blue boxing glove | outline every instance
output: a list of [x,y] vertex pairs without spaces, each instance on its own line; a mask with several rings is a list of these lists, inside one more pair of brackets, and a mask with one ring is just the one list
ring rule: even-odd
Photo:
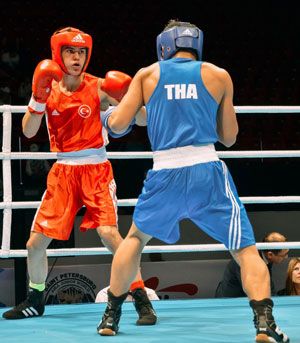
[[108,125],[108,120],[115,108],[114,106],[110,106],[105,112],[103,111],[100,112],[101,116],[101,120],[103,127],[105,127],[106,128],[109,135],[114,138],[119,138],[124,136],[131,132],[132,128],[132,127],[136,122],[135,118],[133,118],[133,119],[126,130],[124,132],[120,133],[116,133],[112,131]]

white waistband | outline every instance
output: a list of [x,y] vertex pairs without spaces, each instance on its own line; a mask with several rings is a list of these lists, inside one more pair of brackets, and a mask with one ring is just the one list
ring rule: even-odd
[[79,151],[62,153],[58,153],[57,156],[58,156],[57,163],[63,164],[74,165],[96,164],[106,162],[107,160],[107,156],[106,149],[103,147],[99,149],[88,149]]
[[201,163],[205,163],[215,161],[219,161],[215,148],[213,144],[201,146],[188,146],[169,149],[168,150],[156,151],[153,152],[153,159],[154,163],[153,166],[153,170],[167,169],[171,169],[183,167],[190,166]]

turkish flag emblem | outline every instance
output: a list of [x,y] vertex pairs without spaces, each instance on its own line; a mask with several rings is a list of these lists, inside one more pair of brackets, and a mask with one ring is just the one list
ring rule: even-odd
[[82,117],[84,118],[88,118],[91,114],[91,108],[87,105],[83,104],[85,105],[81,105],[78,110],[78,114]]

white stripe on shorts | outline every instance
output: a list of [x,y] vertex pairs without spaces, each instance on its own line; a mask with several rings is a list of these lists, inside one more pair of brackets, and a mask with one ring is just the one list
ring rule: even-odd
[[223,161],[222,160],[222,164],[225,177],[225,183],[226,195],[230,200],[232,204],[232,212],[230,222],[229,237],[228,242],[229,240],[229,249],[231,250],[235,250],[240,248],[241,240],[241,227],[240,208],[238,203],[230,186],[229,180],[228,177],[228,171],[227,167]]

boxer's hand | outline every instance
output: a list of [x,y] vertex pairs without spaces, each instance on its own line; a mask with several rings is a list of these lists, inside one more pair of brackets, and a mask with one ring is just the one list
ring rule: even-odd
[[101,111],[101,119],[103,127],[105,127],[106,128],[109,135],[114,138],[119,138],[124,136],[131,132],[132,128],[136,121],[134,117],[133,119],[129,125],[124,131],[120,133],[116,133],[111,130],[108,123],[108,120],[112,113],[115,107],[111,106],[109,109],[104,112],[105,111]]
[[105,92],[111,97],[115,99],[120,102],[123,97],[126,93],[128,89],[132,79],[130,76],[122,72],[118,71],[109,71],[108,73],[107,71],[105,78],[102,83],[101,88],[104,92]]
[[46,102],[50,94],[52,81],[54,78],[58,82],[63,78],[63,72],[57,63],[51,60],[47,59],[40,62],[35,69],[33,76],[32,87],[32,96],[30,101],[28,107],[29,112],[42,115],[45,111],[46,106]]

